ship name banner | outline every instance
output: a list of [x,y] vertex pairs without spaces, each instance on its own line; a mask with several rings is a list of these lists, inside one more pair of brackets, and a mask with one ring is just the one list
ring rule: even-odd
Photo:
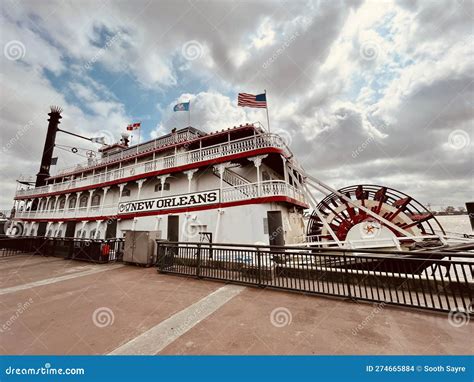
[[170,209],[200,206],[218,203],[220,202],[220,190],[210,190],[210,191],[191,193],[172,196],[163,197],[134,201],[120,202],[118,208],[118,213],[123,214],[133,212],[141,212],[165,210]]

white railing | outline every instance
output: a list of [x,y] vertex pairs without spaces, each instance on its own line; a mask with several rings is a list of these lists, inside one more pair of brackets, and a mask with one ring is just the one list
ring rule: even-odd
[[[226,168],[223,173],[223,180],[227,183],[233,186],[247,185],[251,182],[249,181],[240,175],[235,172],[231,170]],[[220,177],[218,169],[217,170],[214,166],[213,170],[214,174]]]
[[96,159],[91,162],[86,162],[65,168],[60,169],[56,176],[78,171],[83,171],[98,165],[104,165],[124,159],[130,158],[130,157],[173,144],[184,142],[198,138],[198,135],[188,131],[180,133],[157,139],[152,141],[138,145],[132,146],[117,153],[102,158]]
[[73,190],[76,188],[92,186],[96,184],[117,180],[128,177],[166,169],[171,169],[178,166],[186,165],[219,158],[231,155],[269,147],[275,147],[285,150],[289,155],[289,151],[285,143],[278,135],[272,134],[262,134],[255,136],[232,141],[200,149],[178,153],[173,155],[135,164],[82,178],[79,178],[63,182],[26,190],[19,190],[15,193],[17,197],[24,197],[34,195],[41,195],[60,191]]
[[[283,181],[278,181],[272,180],[259,183],[251,183],[241,186],[222,188],[221,203],[252,199],[260,197],[281,196],[286,196],[295,199],[300,202],[306,203],[303,192],[288,184]],[[38,219],[66,219],[75,218],[80,219],[101,216],[115,216],[118,212],[118,202],[117,204],[100,206],[91,206],[89,210],[85,207],[48,210],[42,211],[26,211],[16,212],[15,219],[25,219],[29,218]]]

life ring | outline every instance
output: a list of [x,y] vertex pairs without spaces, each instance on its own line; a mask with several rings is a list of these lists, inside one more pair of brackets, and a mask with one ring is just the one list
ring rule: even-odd
[[72,153],[77,153],[78,151],[79,150],[75,147],[72,147],[71,150]]

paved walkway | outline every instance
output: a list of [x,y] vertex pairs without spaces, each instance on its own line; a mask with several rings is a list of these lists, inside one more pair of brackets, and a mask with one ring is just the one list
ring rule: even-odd
[[239,286],[175,276],[158,274],[155,269],[108,264],[100,265],[50,258],[17,256],[0,262],[0,353],[5,354],[345,354],[470,354],[472,350],[468,339],[474,336],[474,324],[450,320],[447,316],[385,306],[356,303],[321,297]]

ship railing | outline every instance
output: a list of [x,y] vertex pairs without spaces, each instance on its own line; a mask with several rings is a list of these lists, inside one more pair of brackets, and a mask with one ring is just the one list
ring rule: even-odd
[[109,155],[103,158],[97,159],[92,162],[86,162],[62,169],[58,173],[58,175],[66,174],[70,172],[76,171],[79,169],[85,169],[89,167],[110,163],[117,160],[124,159],[162,147],[177,143],[184,142],[198,137],[198,135],[190,132],[184,132],[175,134],[165,137],[156,139],[152,141],[138,145],[135,145],[123,150],[119,153]]
[[86,177],[71,180],[63,182],[26,190],[17,190],[16,197],[43,194],[68,190],[116,180],[126,177],[143,174],[154,171],[169,169],[179,166],[213,160],[222,157],[268,147],[276,147],[282,149],[288,154],[290,154],[282,138],[274,134],[263,134],[250,137],[244,138],[204,148],[178,153],[170,156],[158,158],[154,160],[144,162],[106,171]]
[[[260,197],[283,196],[289,197],[302,203],[306,204],[304,194],[293,186],[280,180],[262,181],[260,184],[256,183],[227,187],[222,189],[221,203],[252,199]],[[118,203],[114,204],[106,204],[94,206],[61,209],[26,211],[21,211],[16,214],[16,219],[62,219],[100,217],[109,218],[118,214]]]

